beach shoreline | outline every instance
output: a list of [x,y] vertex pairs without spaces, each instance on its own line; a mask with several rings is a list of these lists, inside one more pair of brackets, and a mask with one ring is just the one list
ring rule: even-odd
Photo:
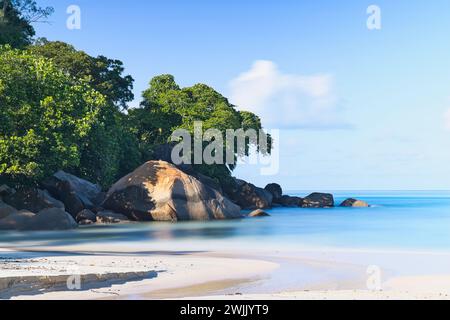
[[[0,284],[12,283],[21,277],[34,277],[42,282],[41,289],[37,286],[28,291],[18,287],[0,291],[0,299],[85,300],[172,299],[227,300],[293,300],[298,299],[302,300],[417,299],[450,299],[450,276],[439,270],[431,271],[409,270],[408,265],[421,261],[427,261],[429,265],[435,265],[441,261],[448,260],[448,253],[424,252],[407,252],[334,249],[312,249],[294,252],[250,251],[233,252],[224,250],[212,251],[156,251],[144,246],[139,249],[125,251],[113,244],[105,244],[88,249],[82,246],[0,249]],[[367,270],[369,261],[378,262],[383,274],[381,291],[368,288],[368,281],[371,275]],[[68,290],[61,281],[74,274],[81,275],[81,279],[89,279],[80,290]],[[52,286],[52,277],[63,277],[58,286]]]

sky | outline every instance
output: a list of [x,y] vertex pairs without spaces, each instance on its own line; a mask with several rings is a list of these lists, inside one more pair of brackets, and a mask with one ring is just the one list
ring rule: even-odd
[[[124,61],[126,72],[134,77],[136,99],[130,106],[138,107],[141,94],[153,76],[168,73],[173,74],[182,87],[204,82],[219,91],[241,110],[249,110],[260,115],[266,129],[279,129],[279,138],[275,142],[279,148],[279,172],[270,176],[261,175],[260,166],[240,165],[234,174],[261,187],[270,182],[278,182],[287,190],[325,191],[330,190],[450,190],[450,40],[450,2],[446,0],[422,1],[356,0],[342,1],[320,0],[301,1],[229,0],[225,1],[191,0],[150,1],[146,0],[38,0],[38,4],[54,6],[55,10],[50,23],[36,25],[37,35],[68,42],[92,55],[104,55]],[[81,30],[69,30],[66,26],[69,5],[77,5],[81,10]],[[374,4],[380,9],[381,29],[369,30],[367,8]]]

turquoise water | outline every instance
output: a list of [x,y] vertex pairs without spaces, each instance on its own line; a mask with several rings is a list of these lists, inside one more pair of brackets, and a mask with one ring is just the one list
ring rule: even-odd
[[[187,243],[195,249],[213,249],[216,242],[225,243],[233,247],[242,247],[248,245],[275,248],[294,248],[307,246],[363,248],[450,250],[450,192],[439,191],[415,192],[385,191],[343,191],[334,193],[338,204],[346,198],[353,197],[370,202],[372,208],[343,208],[321,209],[278,208],[268,211],[272,217],[228,221],[173,223],[157,223],[122,225],[118,226],[82,228],[69,232],[53,232],[25,234],[4,232],[0,234],[0,242],[2,246],[15,246],[26,242],[33,244],[61,245],[83,243],[120,242],[132,245],[133,242],[159,244],[162,249],[165,243],[180,243],[179,249],[187,249],[182,245]],[[305,196],[306,192],[291,192],[292,195]]]

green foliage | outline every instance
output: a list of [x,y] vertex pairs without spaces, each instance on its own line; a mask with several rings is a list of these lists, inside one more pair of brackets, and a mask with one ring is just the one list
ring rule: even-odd
[[8,44],[15,48],[23,48],[30,44],[35,33],[32,23],[37,22],[43,22],[49,15],[53,13],[53,9],[49,7],[45,8],[39,7],[34,0],[0,0],[0,45]]
[[106,188],[113,184],[117,179],[135,169],[140,163],[140,155],[135,137],[125,128],[125,116],[108,103],[99,113],[97,121],[92,127],[89,134],[85,140],[80,158],[80,165],[70,170],[73,174],[98,184]]
[[[143,100],[140,108],[127,110],[127,103],[133,100],[133,77],[125,76],[123,62],[102,56],[93,57],[64,42],[50,42],[42,38],[31,45],[35,32],[31,23],[44,21],[53,12],[53,8],[40,8],[34,0],[0,0],[0,182],[10,182],[15,184],[38,183],[43,179],[61,169],[102,185],[106,188],[120,177],[132,171],[144,161],[151,159],[153,150],[159,145],[166,143],[174,130],[182,128],[193,132],[195,121],[203,121],[203,131],[212,128],[220,130],[225,141],[226,129],[262,130],[260,119],[252,113],[238,111],[226,98],[209,86],[200,83],[188,88],[180,88],[172,75],[160,75],[151,80],[149,89],[143,92]],[[193,168],[223,184],[229,183],[234,164],[222,165],[198,165]],[[251,141],[246,141],[245,156],[249,152]],[[236,159],[245,154],[234,154]],[[11,48],[26,49],[22,51]]]
[[81,79],[89,84],[106,98],[107,106],[100,111],[97,123],[92,127],[81,156],[79,168],[74,168],[73,173],[81,177],[88,179],[106,187],[113,183],[118,178],[128,173],[139,165],[141,158],[137,141],[128,126],[128,117],[119,110],[127,108],[127,103],[135,98],[132,92],[134,79],[130,76],[122,76],[124,70],[122,61],[109,59],[103,56],[92,57],[82,51],[78,51],[72,46],[63,42],[50,42],[42,38],[29,48],[32,53],[49,59],[59,68],[76,79]]
[[51,42],[41,38],[29,49],[34,53],[38,54],[46,58],[51,59],[56,66],[69,73],[72,77],[88,81],[91,86],[106,97],[109,102],[122,109],[127,109],[127,103],[133,100],[134,96],[132,91],[134,79],[130,76],[123,76],[124,69],[122,61],[107,58],[103,56],[93,57],[82,51],[78,51],[72,46],[66,43],[57,41]]
[[[139,140],[142,154],[150,156],[152,145],[168,142],[173,131],[180,128],[187,129],[193,134],[195,121],[203,121],[203,130],[216,129],[222,131],[224,142],[226,138],[226,130],[249,129],[262,130],[261,121],[257,116],[249,112],[239,112],[226,98],[209,86],[202,84],[198,84],[188,88],[181,89],[176,83],[172,75],[162,75],[152,79],[149,88],[143,94],[142,109],[130,110],[130,121]],[[221,182],[229,177],[236,164],[227,165],[197,165],[195,169],[204,174],[217,179]],[[236,154],[236,158],[240,156],[248,155],[251,143],[247,140],[245,154],[240,155]]]
[[60,169],[67,169],[79,167],[82,153],[93,126],[97,123],[99,114],[106,103],[105,98],[99,93],[91,88],[86,82],[74,79],[58,69],[54,64],[43,58],[25,51],[14,50],[7,47],[0,47],[0,176],[13,181],[38,181]]

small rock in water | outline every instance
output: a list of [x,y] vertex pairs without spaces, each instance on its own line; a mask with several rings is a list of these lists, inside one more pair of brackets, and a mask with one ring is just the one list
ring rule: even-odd
[[302,206],[304,208],[329,208],[334,207],[334,198],[332,194],[322,193],[313,193],[305,198],[304,198]]
[[351,198],[346,200],[339,206],[344,207],[370,207],[368,203],[364,201],[359,200]]
[[280,205],[284,207],[301,207],[303,203],[303,198],[297,197],[293,197],[285,195],[281,197],[281,198],[279,201]]
[[125,222],[129,222],[129,219],[124,215],[120,214],[110,211],[103,211],[98,213],[96,218],[98,223],[112,224]]
[[251,217],[266,217],[270,216],[270,215],[262,210],[258,209],[259,210],[256,210],[252,212],[247,216]]
[[94,222],[90,220],[83,220],[78,223],[78,224],[82,226],[86,225],[90,225],[94,224]]
[[87,209],[83,210],[77,214],[76,219],[77,222],[88,220],[92,222],[96,222],[97,217],[96,216],[93,212]]

